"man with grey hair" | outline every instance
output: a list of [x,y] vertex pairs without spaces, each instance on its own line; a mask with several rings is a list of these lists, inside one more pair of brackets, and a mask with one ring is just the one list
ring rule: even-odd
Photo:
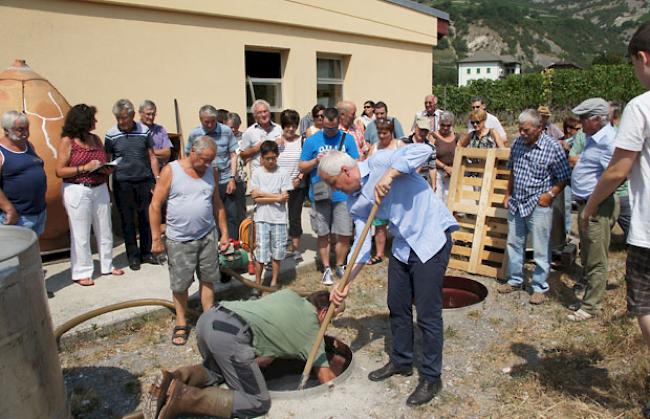
[[545,300],[549,287],[547,280],[550,269],[550,255],[549,242],[553,216],[552,203],[554,198],[561,193],[570,177],[570,171],[566,155],[561,145],[542,131],[542,118],[536,110],[526,109],[519,116],[519,137],[513,142],[508,167],[511,171],[503,204],[508,211],[508,227],[507,250],[509,274],[507,283],[499,285],[498,292],[505,294],[521,290],[524,284],[523,269],[525,258],[525,247],[528,234],[532,234],[535,268],[532,278],[532,287],[533,293],[530,299],[530,304],[542,304]]
[[[148,208],[151,201],[151,193],[159,174],[158,160],[153,150],[153,141],[150,130],[143,124],[134,121],[135,110],[132,102],[127,99],[119,99],[112,108],[117,124],[109,129],[105,136],[104,145],[108,160],[122,158],[113,173],[113,193],[116,206],[119,212],[129,266],[133,270],[139,270],[141,263],[157,264],[156,260],[151,253],[151,232],[149,227]],[[138,227],[140,243],[138,248],[136,233],[136,221]]]
[[21,226],[32,229],[39,237],[44,231],[46,219],[46,203],[45,196],[47,188],[47,181],[43,162],[36,153],[33,145],[28,141],[29,135],[29,121],[25,115],[16,111],[7,111],[2,116],[2,126],[4,134],[0,139],[0,224]]
[[[188,156],[180,160],[175,161],[164,167],[155,188],[149,212],[153,240],[152,251],[157,254],[167,251],[170,280],[176,314],[175,325],[171,341],[175,345],[185,345],[189,336],[190,328],[187,324],[186,317],[188,290],[196,273],[199,280],[199,292],[203,311],[207,312],[214,304],[214,295],[213,286],[220,278],[218,258],[219,249],[225,251],[229,243],[229,238],[224,209],[216,182],[218,178],[217,170],[211,165],[216,155],[217,147],[211,136],[200,136],[194,140]],[[161,238],[161,208],[167,202],[166,219],[165,244]],[[221,238],[217,235],[215,220],[217,220],[221,231]]]
[[229,236],[234,239],[238,239],[238,234],[240,219],[235,195],[237,187],[236,179],[237,173],[237,141],[230,127],[217,121],[219,112],[213,105],[205,105],[200,108],[199,113],[200,126],[195,128],[190,132],[185,149],[186,154],[189,154],[194,140],[204,135],[212,138],[216,146],[216,156],[212,164],[218,171],[218,187],[221,199],[225,209]]
[[157,108],[154,102],[147,99],[140,104],[139,109],[140,122],[148,127],[152,134],[153,146],[153,150],[159,162],[159,168],[161,168],[168,163],[171,156],[171,149],[173,146],[166,130],[162,125],[157,124],[154,122],[157,112]]
[[[507,135],[505,131],[498,118],[494,115],[488,112],[487,113],[485,100],[480,96],[475,96],[471,98],[471,109],[472,111],[480,109],[484,110],[486,112],[487,116],[485,123],[485,128],[495,129],[499,134],[503,140],[507,145]],[[474,131],[474,127],[469,120],[467,125],[468,129],[468,133]]]
[[[439,123],[442,112],[441,110],[437,109],[438,99],[435,95],[426,95],[424,99],[424,110],[416,112],[413,123],[411,128],[411,132],[415,132],[417,126],[417,122],[419,118],[426,118],[429,123],[428,131],[431,134],[439,129]],[[430,135],[429,140],[434,139]]]
[[[405,402],[411,407],[429,402],[441,389],[443,334],[442,308],[443,280],[449,260],[452,244],[451,234],[459,225],[444,204],[440,201],[416,170],[430,158],[431,148],[424,144],[412,144],[390,152],[373,154],[368,160],[358,163],[348,156],[336,151],[331,151],[320,160],[319,176],[329,185],[348,194],[347,207],[356,225],[355,246],[361,246],[360,258],[356,262],[353,273],[357,273],[369,258],[370,248],[369,240],[359,243],[359,237],[373,205],[379,198],[383,199],[375,217],[388,220],[394,237],[388,268],[388,302],[392,347],[388,363],[367,375],[371,381],[382,381],[394,375],[411,376],[414,357],[412,305],[417,309],[417,323],[422,333],[422,354],[419,371],[420,375],[417,387]],[[330,298],[338,305],[347,296],[348,286],[341,292],[335,286]]]
[[[587,201],[592,194],[602,174],[608,166],[614,152],[614,139],[617,132],[608,121],[609,103],[601,98],[591,98],[582,102],[571,111],[580,118],[586,140],[578,161],[573,169],[571,177],[571,186],[574,200],[579,204],[579,218]],[[584,279],[586,286],[582,304],[572,304],[569,308],[576,309],[575,313],[568,315],[569,320],[576,321],[588,320],[599,312],[604,298],[607,281],[608,261],[608,252],[616,204],[614,193],[599,204],[597,212],[587,225],[579,224],[580,255]]]
[[281,126],[272,121],[269,103],[262,99],[258,99],[252,103],[251,109],[256,122],[247,128],[243,134],[240,146],[241,151],[240,156],[242,159],[250,161],[250,175],[260,167],[260,147],[263,142],[267,140],[272,140],[277,142],[281,137],[283,132]]

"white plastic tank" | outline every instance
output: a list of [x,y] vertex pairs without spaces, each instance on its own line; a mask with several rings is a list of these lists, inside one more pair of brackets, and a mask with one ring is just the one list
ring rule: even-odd
[[31,230],[19,227],[0,225],[0,419],[68,419],[70,415],[46,294],[37,237]]

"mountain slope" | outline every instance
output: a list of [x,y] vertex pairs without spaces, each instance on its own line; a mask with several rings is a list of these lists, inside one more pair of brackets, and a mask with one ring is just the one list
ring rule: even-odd
[[650,20],[650,0],[569,0],[419,0],[418,2],[449,12],[452,23],[449,37],[442,40],[434,53],[436,62],[440,67],[439,73],[450,73],[456,59],[463,58],[479,50],[488,51],[498,55],[507,54],[517,57],[522,63],[524,70],[535,70],[556,61],[570,61],[586,67],[594,62],[623,62],[627,43],[631,35],[641,22]]

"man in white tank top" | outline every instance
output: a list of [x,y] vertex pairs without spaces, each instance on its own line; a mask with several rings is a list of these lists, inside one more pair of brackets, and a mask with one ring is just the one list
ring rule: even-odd
[[[188,157],[171,163],[164,167],[156,186],[149,211],[152,236],[152,253],[157,254],[167,252],[171,287],[176,313],[176,321],[171,341],[175,345],[185,345],[189,336],[190,328],[187,324],[185,315],[188,297],[188,291],[196,272],[200,285],[199,289],[201,302],[204,312],[213,306],[214,298],[213,286],[220,278],[218,259],[216,219],[222,234],[219,241],[219,250],[226,251],[229,241],[225,212],[215,181],[218,177],[217,170],[210,165],[216,154],[216,145],[210,137],[202,136],[194,141]],[[161,237],[161,207],[167,202],[165,243]]]

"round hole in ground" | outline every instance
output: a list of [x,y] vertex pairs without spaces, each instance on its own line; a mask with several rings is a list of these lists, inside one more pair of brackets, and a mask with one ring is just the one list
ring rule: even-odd
[[[313,371],[303,390],[298,391],[298,387],[300,382],[305,363],[301,360],[289,359],[277,359],[267,367],[262,369],[262,373],[265,377],[266,383],[272,398],[282,398],[289,399],[327,391],[330,386],[320,384]],[[350,375],[352,368],[353,354],[349,347],[339,339],[329,336],[325,336],[325,349],[330,366],[336,374],[337,378],[331,381],[332,384],[337,384],[344,380]]]
[[443,309],[452,309],[470,306],[482,302],[487,296],[488,292],[486,287],[477,281],[465,277],[453,276],[445,276],[443,283]]

